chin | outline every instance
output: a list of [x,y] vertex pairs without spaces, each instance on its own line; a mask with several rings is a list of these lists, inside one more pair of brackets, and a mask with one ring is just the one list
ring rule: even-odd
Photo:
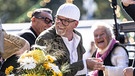
[[61,30],[57,30],[56,33],[61,36],[65,35],[65,32]]

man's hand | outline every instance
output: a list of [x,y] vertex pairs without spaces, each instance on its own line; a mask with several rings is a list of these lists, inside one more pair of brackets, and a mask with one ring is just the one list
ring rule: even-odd
[[133,76],[133,72],[134,68],[132,67],[128,67],[123,70],[124,76]]
[[133,0],[121,0],[124,6],[129,6],[131,4],[135,4],[135,1]]

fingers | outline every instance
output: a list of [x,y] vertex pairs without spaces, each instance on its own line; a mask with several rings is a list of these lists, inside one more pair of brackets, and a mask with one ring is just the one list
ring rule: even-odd
[[131,3],[131,4],[135,4],[135,1],[134,1],[132,2]]
[[135,4],[135,1],[133,0],[120,0],[123,2],[124,6],[129,6],[131,4]]
[[133,67],[128,67],[123,70],[124,76],[133,76],[133,69],[134,71]]
[[101,70],[102,66],[102,64],[98,64],[98,63],[94,65],[93,70]]
[[[88,59],[86,60],[87,68],[93,70],[101,70],[102,66],[103,66],[103,62],[101,62],[101,60],[93,58]],[[100,62],[99,63],[99,61],[100,61]]]

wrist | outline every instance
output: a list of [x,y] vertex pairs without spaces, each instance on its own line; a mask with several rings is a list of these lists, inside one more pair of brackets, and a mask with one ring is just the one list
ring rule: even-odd
[[105,65],[102,66],[102,71],[105,71]]
[[122,2],[125,7],[129,6],[129,4],[125,2]]
[[133,76],[135,76],[135,69],[133,69]]

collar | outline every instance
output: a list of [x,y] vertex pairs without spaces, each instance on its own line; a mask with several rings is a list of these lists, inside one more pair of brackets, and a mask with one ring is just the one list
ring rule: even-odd
[[[71,41],[74,39],[76,41],[80,41],[80,36],[73,32],[73,39]],[[63,40],[69,42],[68,38],[66,37],[61,36]]]
[[38,36],[32,27],[30,27],[30,29],[35,35],[37,39]]

